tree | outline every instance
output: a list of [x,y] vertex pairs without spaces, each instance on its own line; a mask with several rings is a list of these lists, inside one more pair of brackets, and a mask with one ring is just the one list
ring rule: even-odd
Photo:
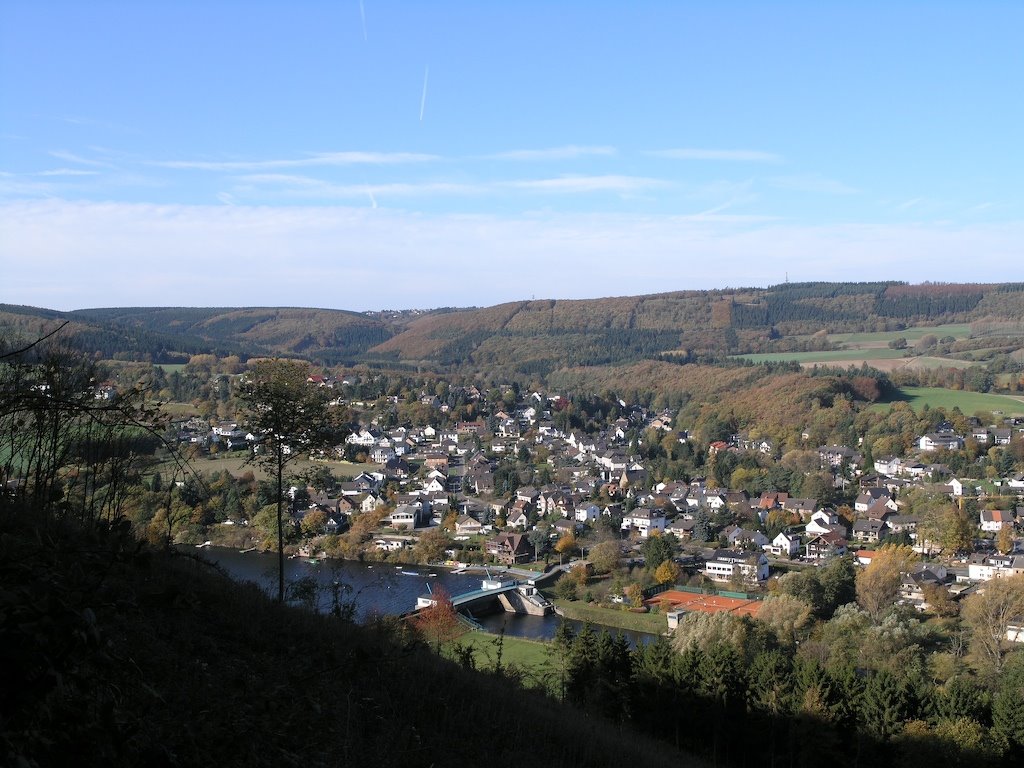
[[1000,553],[1006,554],[1012,551],[1014,547],[1014,539],[1011,527],[1004,524],[999,530],[996,537],[996,547]]
[[528,536],[528,540],[535,550],[535,560],[539,560],[539,556],[548,542],[548,531],[541,527],[536,527],[529,532]]
[[596,573],[609,573],[614,570],[618,565],[620,554],[619,544],[616,540],[608,539],[593,546],[590,550],[590,560],[594,567]]
[[856,587],[857,601],[876,623],[886,611],[894,605],[898,597],[902,574],[907,572],[916,559],[916,555],[910,547],[905,545],[884,546],[877,550],[870,565],[856,577]]
[[1024,617],[1024,574],[985,582],[984,589],[966,599],[963,604],[961,615],[971,634],[971,651],[997,674],[1001,671],[1006,654],[1008,626]]
[[571,557],[572,553],[576,550],[577,544],[575,536],[571,533],[566,533],[555,543],[555,551],[559,554],[560,564],[564,555],[568,555]]
[[795,597],[784,594],[768,596],[764,601],[757,618],[771,629],[783,646],[794,646],[798,643],[803,630],[810,622],[813,614],[811,605]]
[[993,700],[992,710],[993,728],[1009,747],[1011,755],[1018,758],[1018,762],[1009,764],[1020,764],[1019,760],[1024,756],[1024,654],[1017,652],[1005,665],[998,689]]
[[249,429],[258,436],[261,445],[249,460],[265,467],[276,480],[276,489],[279,579],[278,599],[283,603],[285,595],[283,512],[285,470],[303,454],[313,449],[329,447],[334,441],[334,431],[330,426],[327,404],[329,396],[327,389],[308,384],[309,367],[306,363],[276,359],[257,363],[250,371],[241,389],[239,396],[244,408]]
[[307,512],[303,517],[301,521],[301,529],[303,533],[310,536],[322,534],[324,532],[327,521],[327,513],[320,509],[314,509]]
[[414,621],[414,625],[423,635],[429,644],[433,644],[436,652],[440,655],[443,644],[458,637],[462,633],[462,629],[457,612],[454,608],[450,596],[443,588],[439,587],[432,594],[433,604],[420,610]]
[[673,560],[669,559],[662,562],[657,568],[655,572],[655,581],[659,584],[675,584],[678,580],[681,572],[679,566]]
[[666,536],[650,534],[641,546],[640,550],[645,559],[646,566],[650,569],[655,569],[667,560],[671,560],[674,554],[673,538]]

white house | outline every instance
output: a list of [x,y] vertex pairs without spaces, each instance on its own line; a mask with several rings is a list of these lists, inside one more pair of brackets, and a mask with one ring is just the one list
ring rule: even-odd
[[664,533],[666,520],[663,512],[656,509],[638,508],[624,515],[621,530],[629,530],[634,528],[638,530],[641,538],[648,538],[653,532]]
[[799,554],[801,547],[801,540],[798,535],[781,532],[768,544],[762,546],[763,550],[777,557],[786,557],[791,558]]
[[962,440],[957,434],[941,432],[943,433],[928,433],[920,437],[918,443],[920,451],[932,451],[941,449],[958,450],[962,447]]
[[726,582],[733,580],[739,573],[744,582],[751,583],[763,583],[769,576],[769,567],[767,557],[762,553],[746,553],[729,550],[721,550],[716,553],[715,557],[707,561],[703,573],[713,581]]
[[979,514],[979,523],[981,531],[990,532],[997,532],[1005,527],[1012,528],[1014,524],[1014,516],[1012,511],[990,510],[981,510]]

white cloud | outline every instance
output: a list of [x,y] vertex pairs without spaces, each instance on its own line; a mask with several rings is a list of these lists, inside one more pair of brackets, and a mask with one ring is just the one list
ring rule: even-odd
[[688,160],[706,160],[715,161],[777,163],[782,162],[782,157],[776,153],[754,150],[732,150],[685,148],[659,150],[647,152],[647,154],[671,159]]
[[531,149],[515,150],[485,155],[483,159],[490,159],[524,161],[535,161],[564,160],[590,156],[612,156],[616,154],[616,148],[609,146],[583,146],[570,145],[561,147],[542,149]]
[[312,154],[306,157],[287,159],[213,161],[201,160],[187,160],[153,161],[151,165],[172,169],[183,169],[222,172],[253,171],[282,168],[347,166],[356,165],[388,165],[429,162],[441,159],[438,155],[397,152],[392,153],[370,152],[330,152]]
[[859,280],[868,275],[912,281],[962,279],[965,260],[970,258],[972,279],[982,282],[1005,280],[1006,264],[1024,263],[1024,224],[807,226],[707,211],[688,216],[634,215],[431,215],[368,207],[365,187],[361,206],[202,206],[76,203],[55,199],[0,204],[0,263],[6,264],[1,300],[62,309],[119,305],[216,305],[224,303],[223,286],[231,285],[231,304],[360,308],[489,305],[538,293],[537,274],[544,274],[545,293],[560,298],[639,294],[675,289],[777,284],[788,273],[791,280]]

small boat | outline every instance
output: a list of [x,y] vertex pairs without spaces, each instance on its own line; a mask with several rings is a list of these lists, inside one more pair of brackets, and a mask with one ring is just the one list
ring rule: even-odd
[[305,560],[307,561],[306,562],[311,565],[318,565],[320,562],[320,560],[316,558],[309,558]]
[[243,554],[251,552],[256,550],[257,549],[255,546],[247,549],[245,549],[239,550],[239,553]]
[[431,577],[436,577],[439,575],[436,573],[432,573],[434,572],[425,574],[426,576]]
[[211,546],[212,546],[212,542],[208,540],[200,544],[196,545],[196,548],[205,548]]
[[399,572],[403,575],[414,576],[420,576],[423,575],[417,572],[402,570]]

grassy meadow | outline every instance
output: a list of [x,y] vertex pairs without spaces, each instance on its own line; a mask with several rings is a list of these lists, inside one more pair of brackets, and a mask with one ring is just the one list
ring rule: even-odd
[[1024,399],[1000,395],[952,390],[941,388],[904,387],[900,390],[901,396],[895,400],[874,405],[874,409],[886,409],[894,402],[900,401],[909,403],[916,411],[927,405],[931,408],[941,407],[947,409],[958,407],[962,413],[969,415],[979,411],[990,412],[1001,412],[1005,415],[1024,415]]

